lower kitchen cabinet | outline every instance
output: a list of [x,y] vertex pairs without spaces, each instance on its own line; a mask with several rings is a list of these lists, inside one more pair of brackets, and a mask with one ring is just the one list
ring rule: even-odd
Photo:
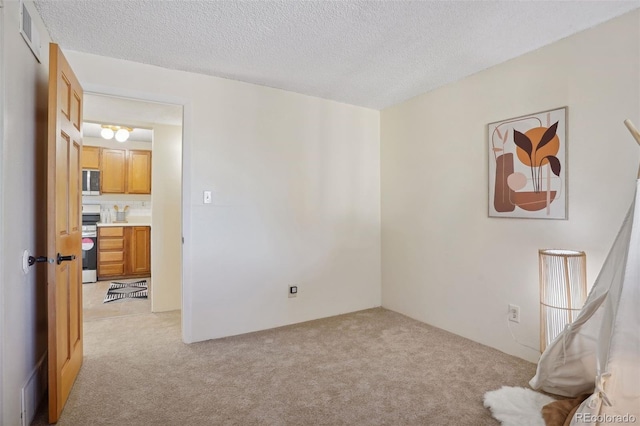
[[149,274],[151,269],[150,248],[150,227],[129,227],[125,230],[128,234],[127,237],[128,243],[127,247],[129,255],[127,272],[133,275],[140,274]]
[[99,227],[98,238],[98,279],[111,279],[134,278],[144,276],[149,276],[151,270],[150,247],[150,226],[116,226],[114,227]]
[[98,227],[98,279],[121,277],[125,276],[125,238],[124,227]]

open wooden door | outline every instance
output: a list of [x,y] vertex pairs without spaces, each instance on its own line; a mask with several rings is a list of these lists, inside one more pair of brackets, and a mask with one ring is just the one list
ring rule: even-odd
[[81,199],[81,167],[83,90],[57,44],[50,44],[48,127],[48,146],[47,225],[48,257],[54,261],[48,265],[47,284],[48,288],[48,361],[49,395],[49,421],[54,424],[58,421],[81,366],[83,357],[82,308]]

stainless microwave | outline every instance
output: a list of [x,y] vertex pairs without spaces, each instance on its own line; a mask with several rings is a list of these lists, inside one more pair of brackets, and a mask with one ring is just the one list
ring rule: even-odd
[[82,195],[100,195],[100,170],[88,170],[84,169],[86,170],[82,170]]

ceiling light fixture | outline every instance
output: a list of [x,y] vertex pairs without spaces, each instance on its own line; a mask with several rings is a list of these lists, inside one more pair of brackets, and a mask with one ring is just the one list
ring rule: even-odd
[[111,128],[106,126],[102,126],[101,135],[103,138],[109,140],[113,138],[114,136],[114,132]]
[[129,138],[130,134],[134,129],[127,127],[123,126],[109,125],[102,125],[101,135],[104,139],[111,140],[115,135],[115,139],[119,142],[125,142]]
[[130,132],[128,129],[122,128],[116,131],[115,135],[115,139],[119,142],[124,142],[129,138]]

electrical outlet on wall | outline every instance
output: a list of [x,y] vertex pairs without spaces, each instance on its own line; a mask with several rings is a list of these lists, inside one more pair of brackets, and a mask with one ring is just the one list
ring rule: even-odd
[[515,322],[518,323],[520,322],[520,307],[516,305],[512,304],[509,304],[508,311],[509,317],[509,321]]

